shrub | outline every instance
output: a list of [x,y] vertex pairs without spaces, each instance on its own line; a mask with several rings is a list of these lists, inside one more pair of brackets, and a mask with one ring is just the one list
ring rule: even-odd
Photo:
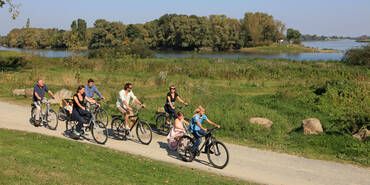
[[366,45],[368,46],[364,46],[361,48],[351,49],[347,51],[342,59],[343,62],[354,65],[358,65],[370,67],[370,45]]
[[13,69],[17,69],[21,67],[24,67],[27,63],[26,58],[22,56],[11,56],[9,57],[0,57],[0,69],[3,70]]

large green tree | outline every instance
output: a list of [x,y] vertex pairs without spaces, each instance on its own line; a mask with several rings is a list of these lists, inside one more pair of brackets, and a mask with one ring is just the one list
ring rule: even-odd
[[301,40],[301,33],[297,30],[295,30],[291,28],[290,27],[287,31],[287,39],[289,42],[293,42],[295,44],[300,44]]

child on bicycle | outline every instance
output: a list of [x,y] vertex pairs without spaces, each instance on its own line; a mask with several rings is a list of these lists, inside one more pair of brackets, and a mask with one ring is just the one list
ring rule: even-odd
[[174,126],[171,130],[167,137],[167,140],[170,141],[175,140],[175,139],[180,137],[186,134],[185,127],[184,129],[183,123],[190,125],[185,119],[184,121],[184,116],[183,112],[179,111],[176,115],[177,118],[175,119]]
[[204,108],[200,105],[196,108],[194,112],[194,116],[192,117],[189,130],[193,134],[196,139],[196,141],[192,147],[191,148],[192,153],[193,151],[194,156],[197,155],[199,145],[201,144],[202,140],[202,136],[206,136],[208,134],[207,129],[202,126],[202,124],[203,120],[204,120],[213,125],[219,128],[220,128],[220,125],[217,124],[208,119],[208,118],[205,114],[205,108]]

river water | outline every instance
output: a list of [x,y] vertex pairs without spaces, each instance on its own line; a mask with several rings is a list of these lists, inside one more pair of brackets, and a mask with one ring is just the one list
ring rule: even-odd
[[[191,57],[210,58],[228,58],[232,59],[243,58],[255,58],[278,59],[303,60],[307,60],[311,61],[316,60],[326,60],[324,61],[333,60],[339,60],[343,57],[344,53],[297,53],[293,54],[289,53],[271,54],[257,54],[235,53],[221,53],[199,54],[195,54],[180,52],[175,52],[167,53],[163,52],[159,52],[155,54],[156,57],[165,58],[187,58]],[[352,40],[341,40],[339,41],[321,41],[303,42],[302,45],[310,47],[320,49],[333,49],[343,51],[353,48],[361,47],[367,43],[358,43]],[[76,54],[86,55],[86,51],[84,52],[75,52],[63,50],[37,50],[29,49],[11,48],[1,47],[0,45],[0,50],[16,51],[48,57],[67,57]]]

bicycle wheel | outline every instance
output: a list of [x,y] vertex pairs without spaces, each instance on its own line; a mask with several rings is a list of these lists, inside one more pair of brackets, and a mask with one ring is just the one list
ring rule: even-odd
[[67,113],[66,114],[65,109],[61,108],[59,108],[58,116],[58,120],[61,121],[66,121]]
[[56,129],[58,125],[58,117],[56,112],[52,109],[50,109],[48,114],[46,116],[47,126],[48,124],[49,129],[53,130],[57,130]]
[[31,121],[34,123],[36,120],[36,109],[37,111],[36,107],[32,107],[31,112]]
[[139,121],[136,127],[136,133],[139,140],[142,144],[149,145],[152,140],[152,130],[150,126],[147,122],[139,120]]
[[228,151],[226,147],[222,142],[216,141],[212,143],[211,143],[208,149],[207,150],[207,156],[209,161],[215,168],[222,169],[228,164],[229,159],[229,155]]
[[177,151],[180,157],[183,161],[190,162],[194,159],[194,157],[190,149],[193,145],[193,140],[190,136],[184,135],[186,136],[182,136],[178,141],[177,146]]
[[123,132],[124,128],[124,120],[123,120],[120,118],[114,118],[111,123],[111,128],[110,135],[111,135],[116,139],[123,140],[125,138],[126,134],[126,132]]
[[168,133],[168,129],[169,130],[167,126],[166,128],[167,122],[167,116],[165,115],[159,115],[156,120],[156,125],[157,129],[166,133]]
[[99,108],[95,114],[96,119],[101,121],[102,122],[107,126],[108,126],[109,119],[108,114],[104,109],[100,108]]
[[66,131],[70,131],[71,132],[76,129],[77,123],[77,121],[69,120],[67,120],[66,123]]
[[98,144],[105,144],[108,138],[108,131],[105,124],[99,120],[96,120],[91,126],[91,132],[94,139]]

